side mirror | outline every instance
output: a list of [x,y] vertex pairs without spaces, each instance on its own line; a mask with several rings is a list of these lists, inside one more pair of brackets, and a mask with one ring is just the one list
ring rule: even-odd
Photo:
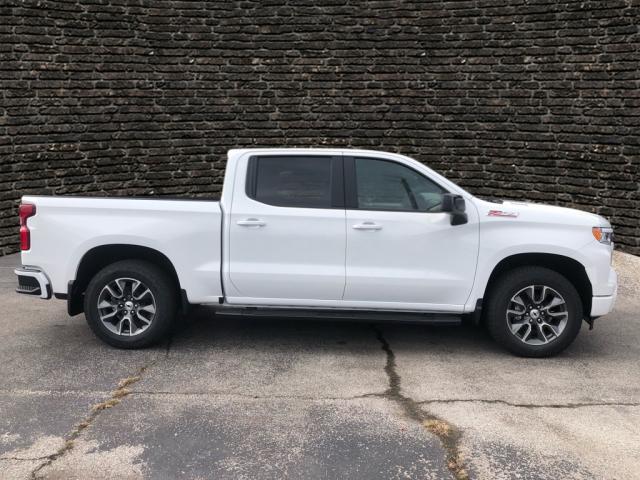
[[466,208],[465,201],[461,195],[447,193],[443,195],[442,204],[442,211],[451,214],[451,226],[460,225],[468,222],[468,218],[465,212]]

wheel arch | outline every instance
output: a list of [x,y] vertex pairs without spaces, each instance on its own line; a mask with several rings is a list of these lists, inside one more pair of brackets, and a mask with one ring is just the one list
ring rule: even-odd
[[528,266],[538,266],[547,268],[556,272],[564,276],[574,285],[580,296],[585,317],[587,317],[591,310],[592,296],[592,286],[584,266],[575,259],[563,255],[547,253],[521,253],[508,256],[501,260],[494,268],[486,285],[483,297],[483,303],[491,295],[493,286],[498,278],[505,273],[519,267]]
[[77,267],[75,279],[68,284],[67,302],[69,315],[75,315],[84,312],[83,301],[84,293],[91,279],[95,274],[108,265],[123,260],[145,260],[159,267],[170,277],[181,297],[180,302],[182,309],[186,310],[186,293],[181,287],[177,272],[173,264],[166,255],[150,247],[128,244],[107,244],[93,247],[83,255]]

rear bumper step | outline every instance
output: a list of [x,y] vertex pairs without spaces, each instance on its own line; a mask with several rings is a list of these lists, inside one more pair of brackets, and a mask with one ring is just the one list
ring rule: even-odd
[[18,287],[15,289],[17,293],[29,295],[36,295],[43,299],[49,299],[52,295],[50,283],[44,272],[34,268],[28,268],[22,267],[14,270],[14,272],[18,278]]

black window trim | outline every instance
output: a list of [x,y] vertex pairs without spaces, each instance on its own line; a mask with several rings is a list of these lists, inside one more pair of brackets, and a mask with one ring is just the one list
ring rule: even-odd
[[358,207],[357,184],[355,164],[355,159],[376,160],[400,165],[411,170],[422,177],[436,185],[443,190],[443,193],[450,193],[449,190],[436,181],[406,164],[391,159],[378,157],[366,156],[350,156],[344,155],[343,160],[345,195],[345,208],[348,210],[369,211],[398,212],[422,214],[434,214],[443,212],[436,212],[412,210],[392,209],[382,209],[360,208]]
[[[344,171],[344,161],[342,156],[338,155],[318,154],[296,153],[286,153],[282,154],[271,154],[250,156],[248,160],[246,181],[245,186],[246,195],[253,200],[260,203],[280,208],[306,208],[332,210],[335,209],[345,210]],[[277,205],[259,200],[256,197],[258,168],[257,167],[259,159],[269,157],[320,157],[328,159],[332,162],[331,171],[332,176],[331,181],[331,207]]]

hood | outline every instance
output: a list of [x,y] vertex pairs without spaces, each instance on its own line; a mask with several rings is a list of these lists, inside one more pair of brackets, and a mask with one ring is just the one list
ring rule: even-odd
[[498,202],[486,201],[475,198],[481,219],[518,220],[539,223],[544,223],[570,225],[578,225],[590,227],[611,227],[610,222],[605,218],[599,215],[576,209],[562,207],[535,203],[512,201],[508,200]]

